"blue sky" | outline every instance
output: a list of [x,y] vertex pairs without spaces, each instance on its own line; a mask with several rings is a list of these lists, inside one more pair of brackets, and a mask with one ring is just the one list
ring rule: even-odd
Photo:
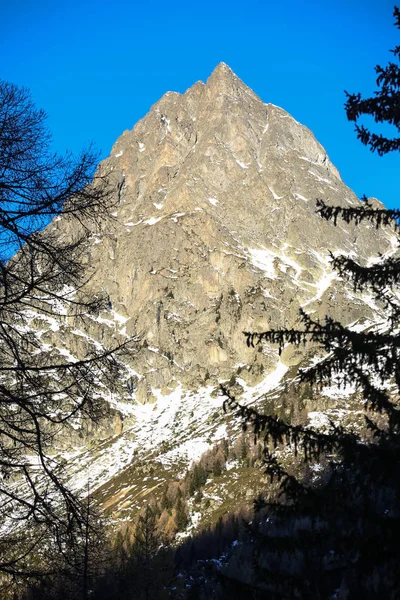
[[389,50],[399,43],[400,33],[393,25],[393,2],[386,0],[332,0],[328,2],[284,0],[204,1],[199,3],[122,0],[105,1],[101,0],[0,0],[0,78],[31,88],[35,103],[46,110],[57,150],[71,149],[76,152],[92,140],[106,157],[121,131],[131,128],[165,92],[171,90],[183,92],[197,80],[205,80],[219,62],[223,61],[265,101],[279,105],[312,130],[338,168],[345,182],[359,195],[377,196],[389,207],[400,206],[399,156],[378,157],[361,145],[353,132],[353,125],[347,122],[343,108],[345,90],[371,95],[375,88],[374,64],[386,64],[391,57]]

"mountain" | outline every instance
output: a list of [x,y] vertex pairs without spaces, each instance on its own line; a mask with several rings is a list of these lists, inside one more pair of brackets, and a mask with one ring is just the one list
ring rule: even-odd
[[[182,477],[189,465],[215,444],[227,438],[240,439],[240,422],[222,413],[218,382],[228,380],[246,402],[260,401],[263,407],[299,420],[324,423],[326,416],[352,422],[361,411],[352,390],[341,390],[332,386],[316,394],[295,395],[297,371],[319,357],[317,347],[298,349],[288,345],[279,357],[275,347],[265,345],[257,350],[247,348],[243,331],[296,326],[300,308],[320,319],[326,315],[361,328],[385,316],[367,294],[358,294],[331,270],[330,253],[348,254],[365,263],[379,260],[379,255],[394,253],[396,238],[388,227],[377,233],[371,224],[336,226],[320,218],[316,211],[316,199],[343,206],[356,206],[360,201],[346,185],[313,133],[280,108],[263,102],[222,62],[205,83],[197,82],[182,95],[168,91],[130,131],[125,131],[115,144],[109,157],[99,165],[99,175],[109,175],[117,207],[90,235],[83,260],[89,269],[86,290],[92,294],[106,293],[110,309],[96,316],[87,315],[83,323],[59,308],[60,318],[37,315],[28,317],[31,327],[40,331],[42,343],[74,358],[81,356],[93,345],[112,346],[116,341],[137,337],[136,350],[124,359],[127,373],[118,394],[99,385],[99,394],[111,409],[98,430],[76,422],[68,440],[60,438],[54,451],[68,463],[68,474],[76,489],[87,484],[115,520],[130,517],[153,494],[161,494],[166,482]],[[191,526],[253,498],[260,484],[260,472],[232,462],[220,480],[207,482],[205,496],[211,502],[191,506]],[[48,228],[62,236],[75,236],[67,217],[57,217]]]

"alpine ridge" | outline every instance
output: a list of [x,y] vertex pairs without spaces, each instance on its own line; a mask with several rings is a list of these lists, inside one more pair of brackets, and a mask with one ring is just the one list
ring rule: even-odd
[[[42,330],[42,341],[74,356],[84,355],[93,343],[111,347],[114,341],[137,337],[136,351],[126,359],[126,377],[118,394],[99,385],[99,394],[113,411],[98,431],[83,432],[77,423],[73,450],[61,439],[55,451],[66,458],[75,487],[83,487],[90,477],[91,487],[114,518],[122,518],[141,507],[148,493],[158,493],[165,481],[179,473],[218,440],[238,435],[239,427],[222,414],[218,383],[229,380],[249,403],[262,396],[274,412],[282,409],[284,390],[295,380],[297,369],[315,358],[316,349],[297,350],[289,345],[279,357],[276,348],[266,345],[257,352],[247,349],[243,331],[296,326],[300,308],[321,319],[325,314],[360,327],[385,316],[366,294],[357,294],[330,269],[330,252],[351,255],[366,263],[395,251],[395,238],[389,228],[378,232],[368,224],[335,227],[316,213],[317,198],[331,204],[354,206],[360,201],[341,179],[340,174],[311,132],[279,107],[265,103],[235,75],[225,63],[220,63],[205,83],[197,82],[183,94],[168,91],[130,131],[125,131],[115,143],[110,156],[99,165],[99,174],[109,174],[117,208],[89,238],[83,260],[88,268],[87,291],[107,294],[110,309],[96,316],[88,315],[85,327],[61,308],[59,320],[37,316],[30,326]],[[211,510],[229,505],[229,498],[247,497],[238,480],[226,493],[218,489],[219,500],[211,504]],[[318,410],[329,410],[330,389],[317,404],[304,401],[303,418],[315,419]],[[64,236],[75,236],[67,217],[58,217],[48,226]]]

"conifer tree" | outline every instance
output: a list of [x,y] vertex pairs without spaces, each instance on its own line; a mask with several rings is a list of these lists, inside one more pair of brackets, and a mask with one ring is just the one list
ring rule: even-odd
[[184,530],[188,522],[188,519],[185,508],[182,498],[182,496],[178,496],[177,501],[175,507],[176,514],[175,517],[177,529],[180,531]]
[[[332,267],[358,290],[369,290],[386,311],[387,321],[363,331],[355,331],[327,316],[323,323],[301,312],[303,328],[294,330],[287,329],[245,333],[248,346],[254,347],[263,342],[278,344],[280,352],[285,344],[319,343],[325,351],[325,359],[300,373],[301,380],[316,387],[328,384],[334,379],[344,386],[349,383],[355,386],[365,403],[365,433],[350,431],[333,424],[324,432],[310,427],[294,426],[275,416],[264,415],[243,405],[224,387],[227,405],[242,418],[245,427],[251,425],[256,436],[263,438],[265,467],[272,480],[280,480],[280,494],[256,502],[256,510],[265,511],[268,516],[258,531],[253,527],[255,573],[259,588],[256,597],[280,598],[334,598],[338,600],[355,597],[396,599],[400,597],[400,404],[400,295],[398,289],[400,278],[400,255],[396,253],[371,266],[360,264],[346,256],[332,257]],[[345,105],[348,119],[356,122],[356,132],[361,141],[379,154],[400,150],[400,70],[398,64],[390,63],[386,68],[376,67],[378,90],[372,98],[362,99],[360,94],[349,94]],[[316,209],[323,219],[359,223],[367,219],[377,227],[390,227],[400,240],[398,221],[400,210],[377,208],[367,201],[357,207],[330,206],[319,199]],[[308,484],[295,472],[287,472],[270,447],[287,443],[306,463],[330,456],[324,474],[317,484]],[[389,123],[395,128],[395,136],[390,138],[371,132],[358,122],[363,115],[372,116],[377,123]],[[397,6],[394,10],[395,24],[400,29],[400,12]],[[400,59],[400,45],[393,50],[396,59]]]
[[155,560],[161,545],[161,538],[157,530],[157,518],[155,513],[151,507],[147,505],[143,512],[139,516],[134,535],[132,550],[134,561],[134,571],[135,573],[134,584],[136,588],[136,597],[148,600],[152,598],[152,591],[157,585],[157,565]]

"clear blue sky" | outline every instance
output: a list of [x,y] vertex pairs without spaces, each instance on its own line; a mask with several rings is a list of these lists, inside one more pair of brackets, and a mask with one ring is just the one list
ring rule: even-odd
[[223,61],[265,101],[279,105],[312,130],[325,148],[347,184],[358,194],[378,197],[389,207],[400,206],[399,155],[389,155],[382,158],[371,154],[355,137],[352,124],[347,122],[343,108],[345,90],[370,95],[375,89],[374,64],[386,64],[391,57],[389,49],[400,43],[400,32],[393,25],[393,2],[389,0],[335,0],[327,1],[273,0],[174,2],[123,0],[34,0],[0,0],[0,78],[31,88],[36,103],[47,111],[57,150],[71,149],[76,152],[89,141],[93,141],[106,157],[121,131],[131,128],[167,90],[183,92],[197,80],[205,80],[219,62]]

